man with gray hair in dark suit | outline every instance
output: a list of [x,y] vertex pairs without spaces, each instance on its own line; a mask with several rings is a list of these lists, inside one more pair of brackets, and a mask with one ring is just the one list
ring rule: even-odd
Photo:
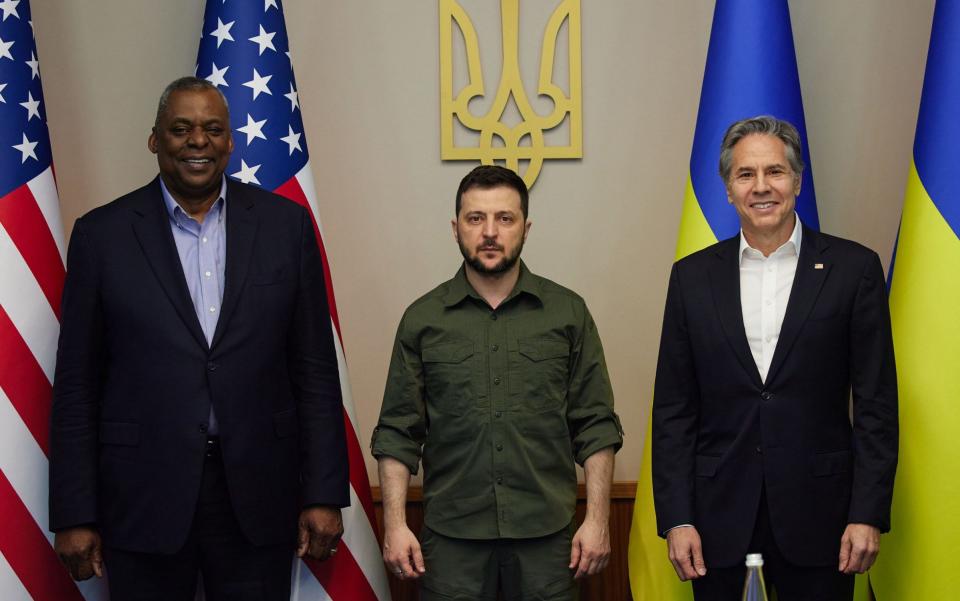
[[[692,580],[696,601],[737,599],[744,582],[744,555],[762,552],[767,580],[782,601],[852,599],[854,573],[866,572],[878,554],[880,534],[888,530],[898,441],[896,374],[884,275],[877,254],[861,245],[804,227],[794,210],[804,168],[798,131],[785,121],[763,116],[735,122],[726,132],[720,152],[720,173],[741,224],[741,233],[678,261],[671,272],[654,392],[652,456],[654,495],[659,533],[667,538],[670,557],[681,580]],[[852,392],[852,425],[848,412]]]

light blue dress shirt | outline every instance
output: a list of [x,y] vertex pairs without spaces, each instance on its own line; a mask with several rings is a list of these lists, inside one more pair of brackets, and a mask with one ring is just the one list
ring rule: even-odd
[[[219,197],[212,205],[201,223],[185,212],[175,200],[161,179],[162,194],[170,220],[171,229],[194,308],[203,332],[209,345],[212,340],[220,314],[224,288],[226,253],[225,205],[226,193],[226,180],[223,176]],[[218,423],[211,403],[208,430],[209,435],[218,435]]]

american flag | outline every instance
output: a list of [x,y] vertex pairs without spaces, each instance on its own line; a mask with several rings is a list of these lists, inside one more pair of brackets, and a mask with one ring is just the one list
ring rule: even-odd
[[59,329],[60,304],[64,278],[64,241],[31,14],[28,0],[0,0],[0,524],[0,598],[5,600],[71,601],[105,599],[105,586],[99,581],[74,584],[53,551],[47,516],[49,421],[53,374]]
[[387,601],[390,596],[375,530],[376,524],[368,478],[357,434],[357,423],[348,381],[338,318],[318,214],[318,203],[311,172],[291,54],[280,0],[208,0],[206,7],[197,63],[197,75],[215,84],[228,97],[235,148],[227,172],[227,176],[271,190],[308,208],[313,218],[328,285],[328,298],[339,366],[350,464],[351,504],[343,513],[345,533],[337,554],[325,562],[297,562],[295,566],[292,600]]

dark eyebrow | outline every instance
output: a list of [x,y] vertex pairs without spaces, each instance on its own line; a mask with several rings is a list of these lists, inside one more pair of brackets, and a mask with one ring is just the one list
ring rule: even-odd
[[[193,121],[185,117],[176,117],[171,120],[170,125],[193,125]],[[213,124],[221,124],[224,122],[219,117],[215,117],[206,120],[201,123],[205,126]]]

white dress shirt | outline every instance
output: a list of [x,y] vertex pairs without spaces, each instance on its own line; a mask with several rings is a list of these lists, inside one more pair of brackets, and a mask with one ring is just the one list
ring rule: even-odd
[[[744,326],[751,351],[763,381],[765,381],[778,340],[798,261],[802,232],[799,217],[795,215],[795,226],[790,239],[767,257],[747,244],[741,229],[740,236],[740,292]],[[668,532],[676,528],[692,526],[691,524],[681,524],[665,530]]]
[[765,382],[779,337],[797,266],[802,234],[802,229],[799,218],[795,214],[795,226],[790,239],[767,257],[748,244],[741,229],[740,238],[740,299],[746,336],[754,359],[763,381]]

